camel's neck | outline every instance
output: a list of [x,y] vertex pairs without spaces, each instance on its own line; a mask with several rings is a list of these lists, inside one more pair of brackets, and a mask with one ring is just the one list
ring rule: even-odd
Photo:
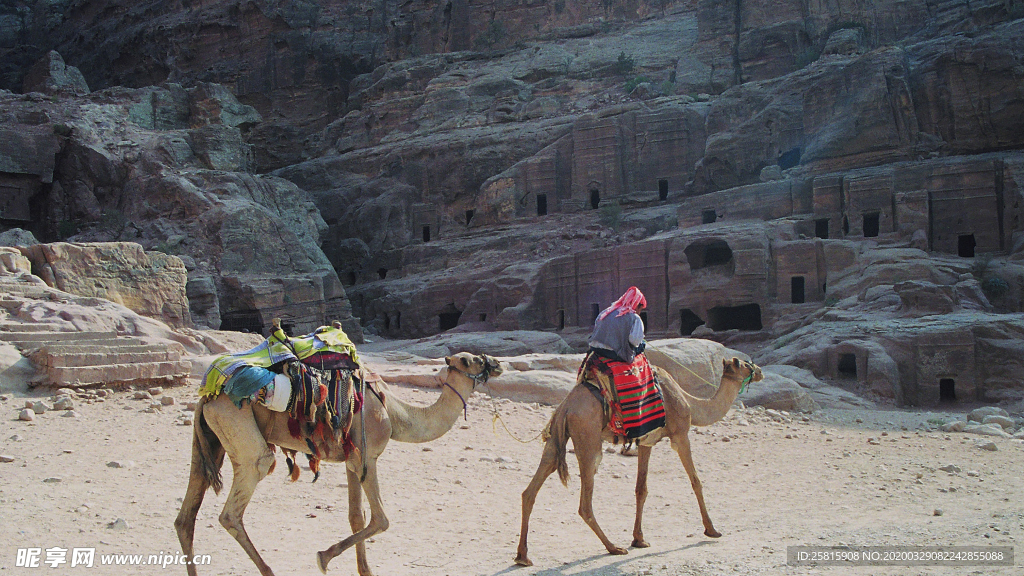
[[473,390],[471,381],[459,374],[449,374],[447,381],[455,389],[442,385],[441,395],[434,404],[424,407],[415,406],[402,402],[392,395],[387,400],[387,410],[392,426],[392,439],[402,442],[417,443],[432,441],[447,433],[464,411],[463,399],[468,400]]
[[741,382],[736,378],[728,376],[722,378],[721,384],[711,398],[705,399],[688,394],[684,389],[683,394],[690,406],[691,424],[697,426],[708,426],[720,420],[726,415],[739,393]]

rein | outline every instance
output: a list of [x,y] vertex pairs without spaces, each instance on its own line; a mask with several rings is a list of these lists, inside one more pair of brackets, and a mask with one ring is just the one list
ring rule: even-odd
[[[477,374],[472,374],[464,371],[453,366],[448,365],[449,371],[454,370],[462,374],[473,381],[473,390],[479,385],[487,382],[490,375],[490,368],[485,364],[484,370]],[[466,400],[459,391],[454,388],[446,379],[442,384],[453,391],[463,403],[464,411],[464,417],[468,422],[468,404]]]

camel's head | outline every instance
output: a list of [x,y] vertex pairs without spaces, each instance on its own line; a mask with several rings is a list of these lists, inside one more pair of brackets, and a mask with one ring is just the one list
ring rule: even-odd
[[449,368],[455,370],[464,374],[474,381],[474,387],[478,384],[485,382],[490,377],[500,375],[503,371],[501,364],[498,360],[491,356],[485,354],[477,355],[466,352],[460,353],[446,357],[445,361]]
[[723,360],[724,369],[723,378],[734,378],[741,383],[741,390],[745,388],[748,383],[762,381],[763,375],[761,368],[751,362],[745,361],[737,357]]

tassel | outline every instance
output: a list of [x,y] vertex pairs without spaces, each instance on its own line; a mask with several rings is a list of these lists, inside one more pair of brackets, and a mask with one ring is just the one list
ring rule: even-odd
[[295,418],[288,418],[288,428],[290,433],[292,437],[297,439],[301,439],[302,435],[301,434],[300,425],[299,421]]
[[310,449],[310,453],[315,456],[319,458],[319,451],[316,446],[311,440],[307,438],[306,441],[307,445]]
[[340,429],[341,427],[341,420],[339,416],[335,414],[331,418],[331,424],[332,428],[336,431]]

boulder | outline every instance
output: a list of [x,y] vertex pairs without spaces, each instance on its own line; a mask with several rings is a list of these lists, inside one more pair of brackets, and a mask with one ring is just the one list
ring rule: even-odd
[[0,273],[13,274],[31,274],[31,261],[26,257],[17,249],[4,246],[0,246]]
[[501,376],[489,381],[486,386],[491,395],[523,402],[536,402],[549,405],[557,405],[567,396],[569,392],[576,384],[576,375],[562,370],[532,370],[521,372],[507,369]]
[[40,243],[31,232],[18,228],[13,228],[0,233],[0,247],[6,247],[29,246]]
[[51,287],[77,295],[102,298],[121,304],[141,315],[162,321],[173,327],[191,326],[191,321],[185,289],[187,273],[180,259],[160,252],[146,251],[139,244],[118,242],[81,244],[60,242],[21,248],[22,253],[30,259],[40,275]]
[[747,361],[751,360],[746,354],[732,350],[717,342],[696,338],[679,338],[665,340],[649,341],[645,352],[650,363],[668,372],[672,377],[685,391],[698,397],[707,398],[713,396],[720,384],[723,372],[723,359],[735,356]]
[[1005,410],[1001,408],[993,406],[987,406],[972,410],[968,415],[968,421],[983,422],[986,417],[994,415],[1008,417],[1009,413]]
[[32,92],[40,92],[48,94],[59,94],[84,95],[91,93],[84,77],[78,68],[67,65],[60,54],[52,50],[43,57],[27,72],[23,82],[23,91],[27,93]]
[[818,407],[807,391],[794,381],[788,378],[772,373],[765,373],[762,381],[750,384],[745,392],[737,397],[737,400],[748,406],[763,406],[767,409],[782,410],[792,412],[814,412]]

